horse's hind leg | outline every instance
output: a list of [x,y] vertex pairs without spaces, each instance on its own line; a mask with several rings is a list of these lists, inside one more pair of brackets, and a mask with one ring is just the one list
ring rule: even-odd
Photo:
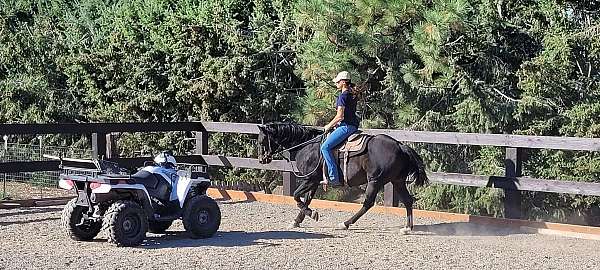
[[365,214],[370,208],[374,206],[377,194],[381,188],[382,184],[375,181],[369,181],[367,187],[365,194],[367,195],[360,210],[348,220],[338,225],[338,228],[343,229],[348,229],[350,225],[354,224],[357,220]]
[[412,231],[413,227],[413,208],[414,199],[407,189],[406,184],[404,181],[400,183],[393,183],[394,190],[399,194],[400,199],[403,203],[406,209],[407,215],[406,225],[402,232]]

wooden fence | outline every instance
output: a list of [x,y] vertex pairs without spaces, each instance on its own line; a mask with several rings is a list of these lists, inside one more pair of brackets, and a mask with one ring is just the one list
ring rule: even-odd
[[[466,186],[502,188],[505,193],[504,207],[506,218],[521,218],[521,191],[535,191],[600,196],[600,183],[579,182],[530,178],[522,176],[522,166],[527,149],[549,149],[591,151],[600,151],[600,139],[585,138],[494,134],[458,133],[454,132],[432,132],[374,129],[364,129],[367,134],[386,134],[402,142],[465,145],[494,146],[506,148],[505,171],[504,176],[489,176],[453,173],[434,172],[428,174],[431,182]],[[117,132],[151,132],[184,131],[195,132],[195,155],[176,157],[181,162],[197,162],[217,166],[275,170],[283,172],[283,195],[291,195],[296,187],[296,180],[289,163],[282,160],[275,160],[268,164],[260,164],[257,159],[214,155],[208,155],[208,139],[211,133],[258,134],[257,124],[210,122],[175,122],[171,123],[95,123],[73,124],[0,124],[0,135],[45,134],[91,134],[93,155],[116,161],[125,166],[141,166],[147,158],[119,158],[116,154],[116,142],[112,133]],[[47,171],[58,170],[58,162],[53,161],[0,162],[0,173]],[[393,188],[388,183],[384,190],[384,201],[387,206],[398,206],[398,195],[394,193]]]

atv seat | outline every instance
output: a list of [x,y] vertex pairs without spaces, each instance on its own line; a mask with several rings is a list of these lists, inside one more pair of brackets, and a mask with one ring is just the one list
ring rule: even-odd
[[141,170],[130,177],[137,183],[145,186],[148,192],[151,197],[157,198],[162,201],[169,201],[170,195],[172,188],[170,184],[162,176],[143,170]]
[[149,172],[145,171],[138,171],[133,176],[132,174],[131,179],[135,181],[135,183],[142,184],[148,189],[156,189],[158,185],[159,181],[155,175]]

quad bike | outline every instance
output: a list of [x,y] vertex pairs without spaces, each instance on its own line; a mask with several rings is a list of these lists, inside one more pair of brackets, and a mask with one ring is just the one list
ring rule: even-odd
[[146,236],[146,232],[163,233],[170,227],[174,220],[182,219],[185,230],[194,238],[207,238],[213,236],[220,226],[221,214],[218,204],[205,193],[210,184],[205,165],[193,164],[177,164],[174,157],[167,152],[163,152],[156,157],[153,164],[142,168],[131,176],[116,163],[103,160],[89,160],[49,157],[60,160],[60,168],[65,171],[59,176],[59,187],[69,190],[75,190],[77,197],[68,202],[63,211],[61,219],[68,235],[74,240],[87,241],[93,239],[102,229],[106,234],[109,242],[119,246],[136,246],[141,244]]

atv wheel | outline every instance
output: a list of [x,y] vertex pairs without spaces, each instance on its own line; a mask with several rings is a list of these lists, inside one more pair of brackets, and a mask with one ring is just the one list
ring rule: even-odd
[[66,230],[66,234],[71,238],[75,240],[82,241],[88,241],[92,239],[97,236],[100,231],[102,226],[102,222],[95,222],[90,220],[82,222],[84,212],[89,208],[82,206],[77,206],[76,204],[77,198],[74,198],[66,204],[62,212],[61,217],[61,222],[63,226]]
[[107,234],[108,242],[115,244],[118,246],[136,246],[142,243],[146,235],[146,231],[148,230],[148,220],[146,214],[138,203],[131,201],[117,201],[110,206],[104,217],[103,224],[103,228]]
[[149,221],[149,225],[148,230],[149,232],[158,234],[163,233],[172,225],[173,221],[172,220],[170,221]]
[[221,217],[221,213],[218,205],[213,199],[204,195],[199,196],[195,196],[189,199],[184,207],[183,220],[184,229],[190,233],[192,238],[207,238],[213,236],[217,231],[220,225]]

